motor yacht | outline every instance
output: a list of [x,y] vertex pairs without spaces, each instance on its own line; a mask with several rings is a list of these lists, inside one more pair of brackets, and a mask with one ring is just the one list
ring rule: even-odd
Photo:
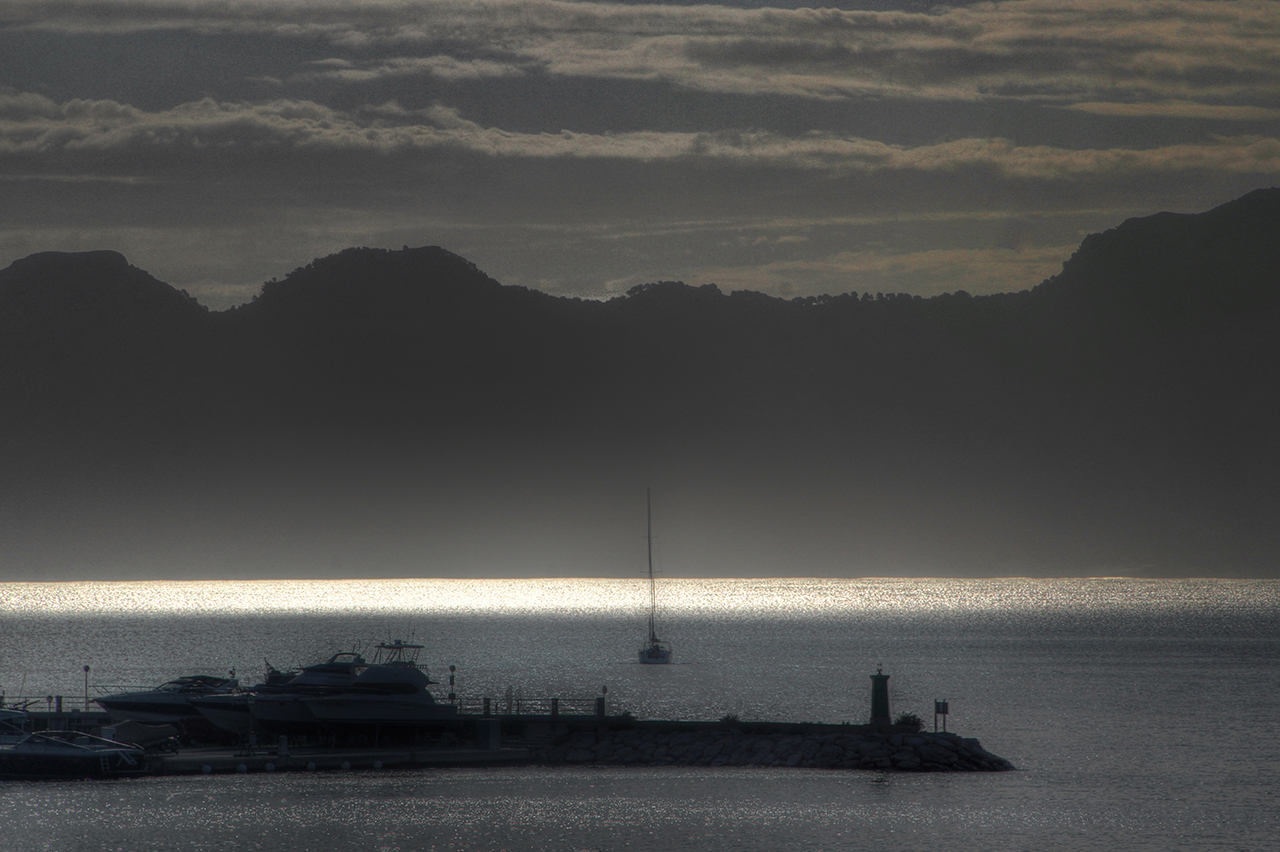
[[242,736],[250,734],[254,725],[250,709],[250,702],[257,696],[284,692],[288,686],[300,673],[296,671],[279,671],[269,664],[263,681],[246,689],[233,692],[194,696],[189,702],[210,722],[222,730]]
[[206,675],[194,675],[177,678],[150,690],[114,694],[97,698],[93,700],[104,708],[115,722],[130,720],[180,725],[184,722],[203,719],[202,715],[190,701],[197,696],[231,693],[238,688],[238,680],[233,677],[224,678]]
[[369,663],[357,652],[339,652],[324,662],[305,667],[278,690],[255,692],[248,695],[247,708],[253,723],[269,733],[291,735],[311,734],[316,728],[316,720],[303,703],[304,699],[335,693],[349,687]]
[[457,708],[450,704],[438,703],[427,687],[436,683],[417,662],[417,655],[425,646],[396,641],[378,644],[374,661],[343,691],[325,695],[306,698],[303,703],[316,720],[330,727],[369,726],[412,726],[457,719]]

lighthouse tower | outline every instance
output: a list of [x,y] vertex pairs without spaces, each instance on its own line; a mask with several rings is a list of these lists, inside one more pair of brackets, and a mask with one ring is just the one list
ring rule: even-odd
[[870,724],[874,726],[890,726],[891,720],[888,687],[889,675],[883,673],[883,664],[878,664],[876,673],[871,675],[872,685],[871,717]]

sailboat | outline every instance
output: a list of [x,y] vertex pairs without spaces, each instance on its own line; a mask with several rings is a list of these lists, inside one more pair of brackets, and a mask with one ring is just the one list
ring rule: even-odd
[[651,507],[651,498],[650,489],[646,489],[646,503],[647,515],[646,538],[648,553],[648,575],[650,594],[650,604],[648,618],[648,641],[638,652],[640,664],[670,664],[672,652],[670,645],[659,638],[656,633],[656,586],[654,576],[652,554]]

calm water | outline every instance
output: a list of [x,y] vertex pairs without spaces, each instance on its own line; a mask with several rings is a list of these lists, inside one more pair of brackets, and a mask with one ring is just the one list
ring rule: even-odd
[[674,644],[679,665],[647,668],[631,662],[643,632],[643,585],[630,580],[346,582],[0,584],[0,685],[7,694],[84,696],[83,665],[91,666],[91,684],[153,684],[183,673],[236,671],[251,682],[267,660],[279,667],[307,664],[333,652],[393,638],[417,638],[435,675],[455,663],[462,695],[594,696],[607,684],[610,707],[645,717],[863,721],[869,712],[870,674],[880,662],[889,674],[893,711],[911,710],[929,720],[935,697],[951,701],[950,726],[1018,765],[1018,773],[952,776],[762,769],[520,769],[201,777],[89,783],[0,783],[0,824],[12,849],[639,850],[881,850],[1012,849],[1270,850],[1280,830],[1280,581],[991,580],[670,580],[661,585],[663,631]]

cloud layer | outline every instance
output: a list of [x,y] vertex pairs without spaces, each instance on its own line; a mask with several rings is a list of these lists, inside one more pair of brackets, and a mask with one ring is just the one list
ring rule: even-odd
[[[1280,169],[1280,12],[1273,2],[1042,0],[886,11],[506,0],[492,2],[237,0],[174,2],[0,2],[0,104],[0,183],[14,202],[0,216],[0,260],[95,240],[213,303],[237,302],[291,264],[353,244],[439,243],[468,256],[501,280],[567,293],[605,295],[625,281],[679,278],[795,294],[892,288],[926,294],[955,288],[957,268],[970,291],[1021,289],[1052,273],[1081,234],[1162,209],[1204,210],[1254,187],[1273,184]],[[277,225],[233,258],[215,255],[263,220]]]

